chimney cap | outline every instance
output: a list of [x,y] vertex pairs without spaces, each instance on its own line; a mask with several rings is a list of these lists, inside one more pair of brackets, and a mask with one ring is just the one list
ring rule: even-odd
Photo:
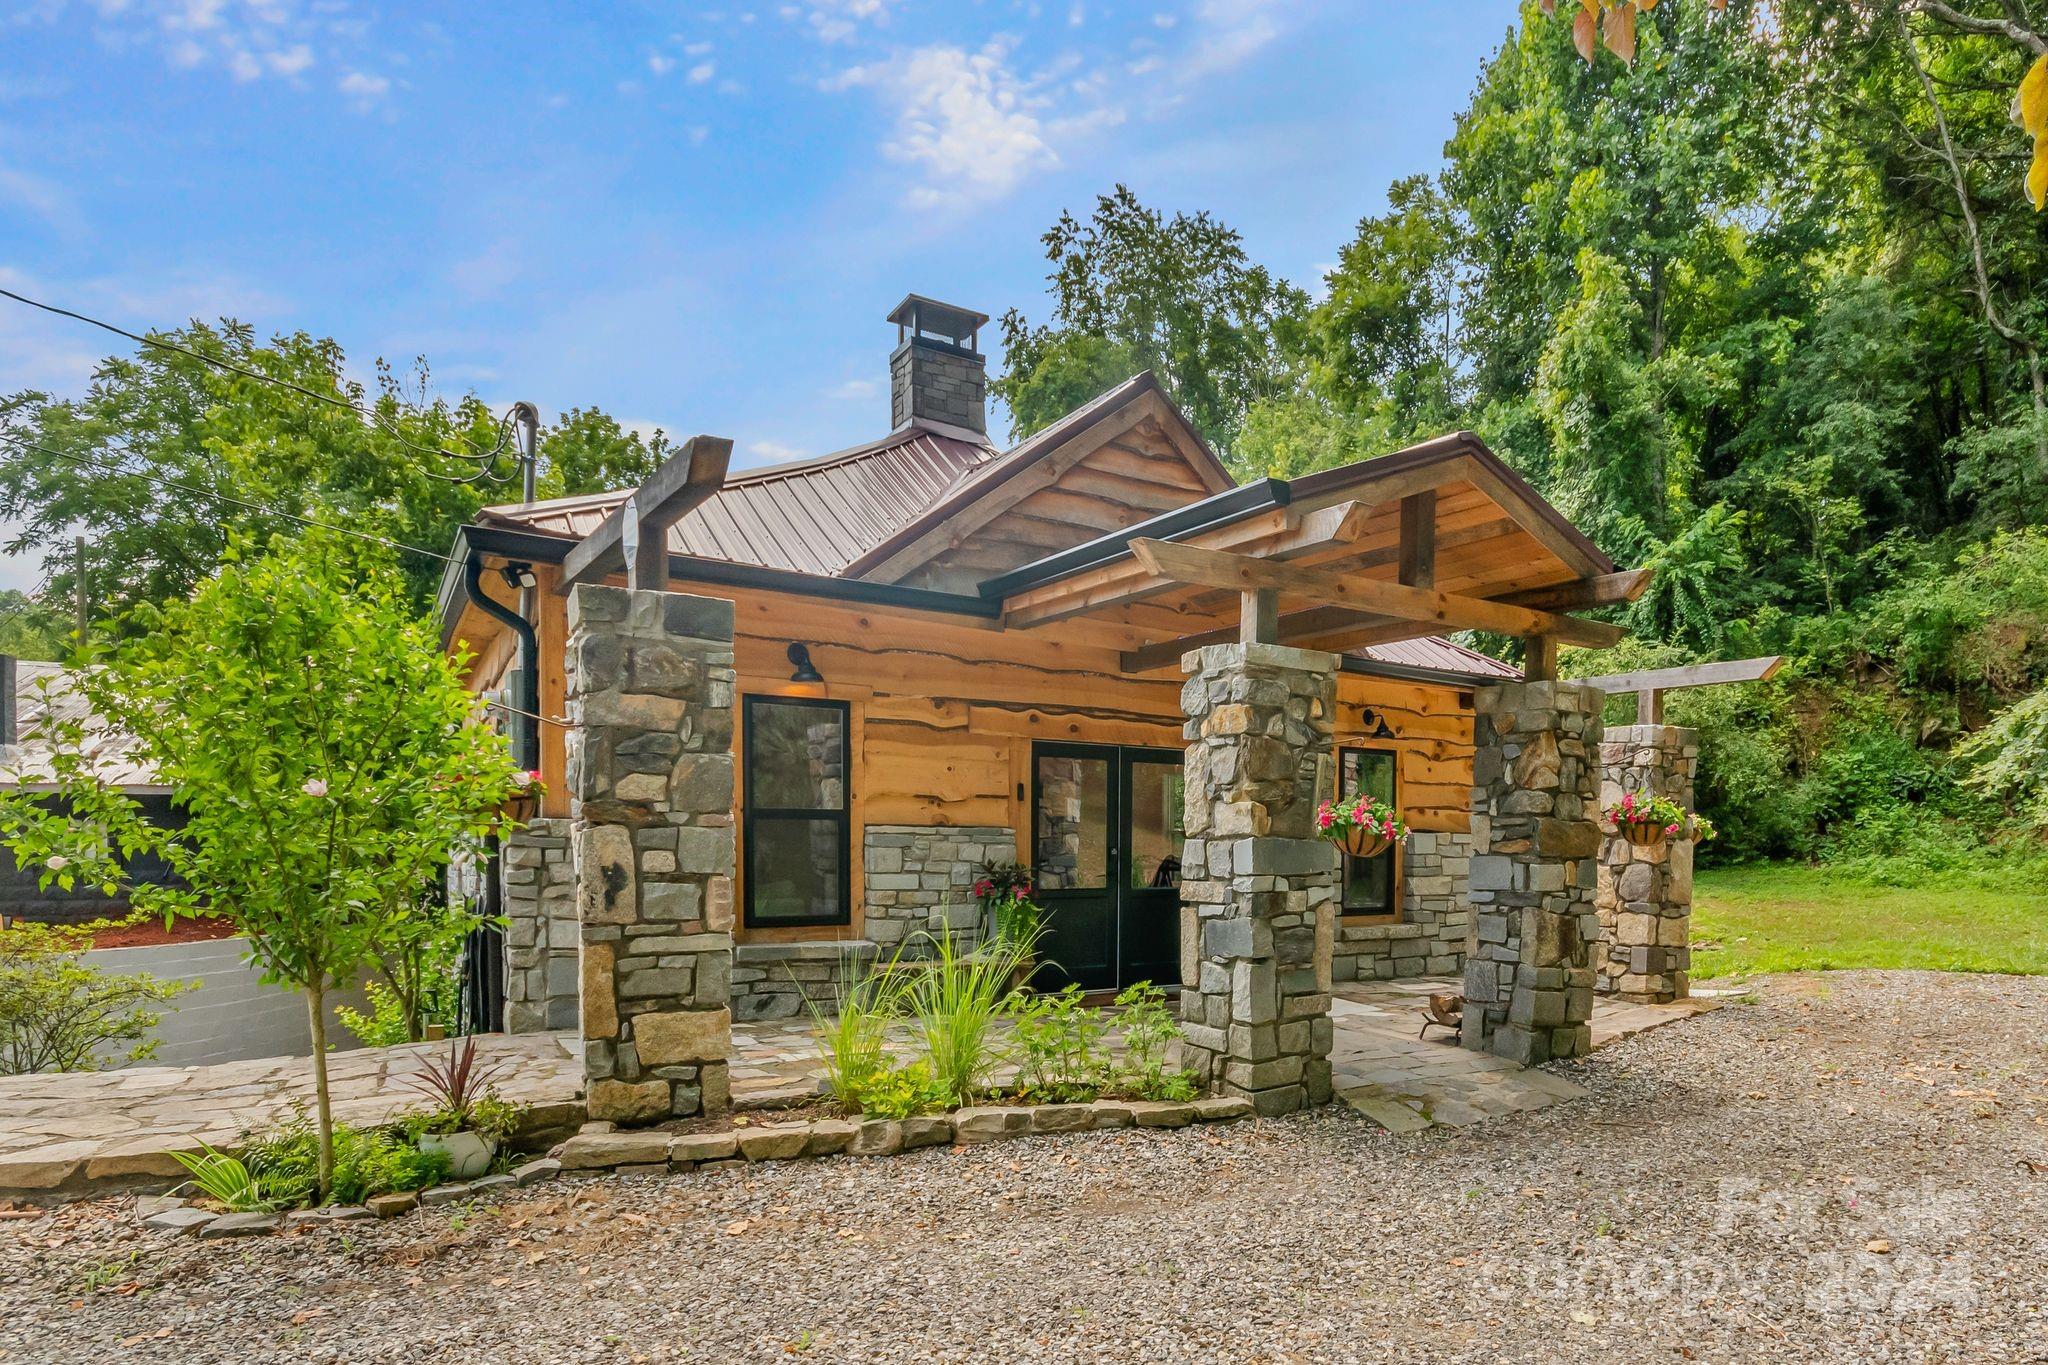
[[952,342],[956,346],[966,347],[981,327],[991,320],[986,314],[913,293],[908,295],[886,318],[913,335],[929,335]]

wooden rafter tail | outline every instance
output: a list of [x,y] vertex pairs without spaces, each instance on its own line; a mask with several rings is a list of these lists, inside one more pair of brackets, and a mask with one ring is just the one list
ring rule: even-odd
[[1350,606],[1393,618],[1396,622],[1425,623],[1437,629],[1475,629],[1522,636],[1548,636],[1565,643],[1607,648],[1626,636],[1622,628],[1527,607],[1265,560],[1143,538],[1132,541],[1130,550],[1151,573],[1171,580],[1244,592],[1264,588],[1325,603]]
[[[555,591],[564,595],[577,583],[597,583],[624,569],[632,587],[666,587],[667,533],[684,515],[711,497],[723,486],[733,447],[731,439],[702,435],[691,437],[600,525],[567,553]],[[627,563],[626,545],[629,522],[635,533],[635,562]]]

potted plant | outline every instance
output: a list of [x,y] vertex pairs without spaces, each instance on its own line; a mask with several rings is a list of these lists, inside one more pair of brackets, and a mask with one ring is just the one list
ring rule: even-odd
[[1607,807],[1603,813],[1620,835],[1634,845],[1648,847],[1659,845],[1668,837],[1686,837],[1698,842],[1705,842],[1714,836],[1713,825],[1704,817],[1689,813],[1668,797],[1644,792],[1626,792],[1620,801]]
[[1036,970],[1035,948],[1042,931],[1043,909],[1031,899],[1030,870],[1018,863],[987,862],[980,866],[981,875],[971,888],[982,906],[981,938],[985,944],[1013,949],[1018,958],[1012,986],[1021,986]]
[[1321,837],[1343,848],[1352,856],[1360,858],[1374,857],[1409,838],[1410,830],[1393,806],[1365,793],[1360,793],[1354,797],[1323,801],[1317,812],[1316,827]]
[[407,1079],[411,1087],[434,1101],[434,1109],[407,1122],[420,1149],[442,1153],[448,1158],[451,1179],[471,1179],[487,1171],[500,1145],[514,1135],[519,1120],[518,1108],[499,1097],[494,1082],[508,1070],[504,1062],[479,1062],[474,1036],[466,1036],[450,1045],[446,1059],[428,1059],[421,1074]]

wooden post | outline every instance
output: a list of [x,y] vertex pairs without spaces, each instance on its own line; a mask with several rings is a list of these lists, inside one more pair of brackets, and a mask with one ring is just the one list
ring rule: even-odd
[[1435,586],[1436,536],[1436,491],[1431,489],[1405,497],[1400,504],[1398,582],[1408,586],[1430,588]]
[[1278,642],[1278,592],[1270,587],[1246,591],[1241,594],[1240,631],[1240,642],[1246,644],[1273,644]]
[[1638,712],[1637,723],[1641,725],[1660,725],[1664,723],[1663,699],[1663,691],[1655,688],[1647,688],[1637,692]]
[[1524,637],[1525,656],[1524,675],[1527,681],[1546,681],[1555,680],[1557,675],[1557,646],[1555,637],[1547,634]]

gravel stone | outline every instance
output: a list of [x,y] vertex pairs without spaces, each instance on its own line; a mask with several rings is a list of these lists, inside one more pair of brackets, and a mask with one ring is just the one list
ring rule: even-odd
[[421,1365],[844,1361],[1480,1362],[2023,1361],[2048,1354],[2048,978],[1844,972],[1764,981],[1757,997],[1546,1068],[1588,1091],[1541,1110],[1397,1137],[1339,1106],[1291,1117],[1163,1130],[1098,1130],[1025,1142],[920,1150],[882,1161],[745,1163],[722,1179],[626,1180],[602,1174],[505,1193],[489,1208],[441,1209],[330,1234],[215,1243],[153,1236],[135,1224],[132,1199],[101,1199],[0,1221],[0,1361],[238,1365]]

